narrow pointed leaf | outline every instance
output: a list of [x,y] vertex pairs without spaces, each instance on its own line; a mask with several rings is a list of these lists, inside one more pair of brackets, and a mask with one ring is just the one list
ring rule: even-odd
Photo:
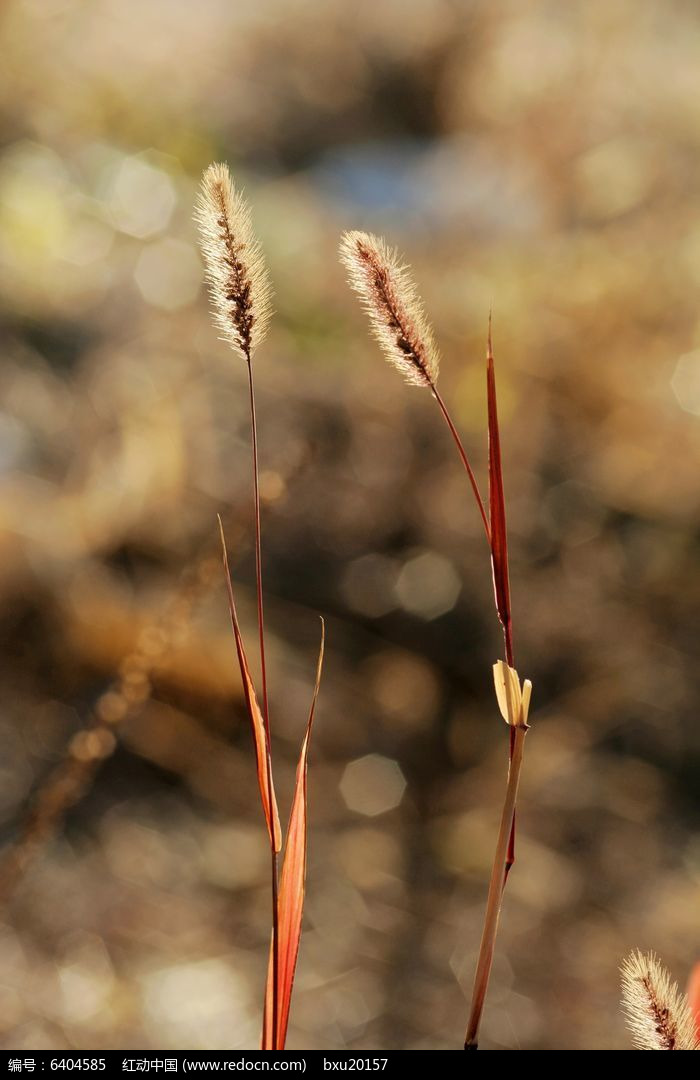
[[488,435],[489,459],[489,508],[492,566],[495,599],[498,615],[503,627],[506,650],[506,661],[513,667],[511,610],[505,506],[494,366],[490,330],[489,332],[487,363]]
[[[513,648],[505,502],[494,364],[491,335],[491,322],[489,317],[487,361],[488,446],[489,450],[489,515],[492,568],[495,600],[498,616],[503,628],[505,644],[506,660],[509,666],[514,666]],[[514,815],[505,867],[504,885],[515,859],[515,840],[516,824]],[[510,759],[513,755],[515,729],[510,727]]]
[[688,983],[688,997],[690,1008],[695,1020],[698,1039],[700,1043],[700,961],[695,963],[691,972]]
[[325,636],[324,623],[321,619],[321,640],[313,696],[297,769],[294,795],[287,833],[278,899],[279,925],[278,960],[278,1004],[277,1047],[272,1047],[273,977],[273,958],[271,949],[266,990],[262,1045],[263,1049],[283,1050],[285,1045],[293,985],[300,940],[305,890],[307,842],[307,773],[309,745],[322,671]]
[[253,733],[256,758],[258,780],[263,808],[269,835],[276,851],[281,850],[281,830],[272,776],[268,735],[258,702],[245,651],[236,609],[223,527],[219,517],[223,560],[231,621],[244,691],[244,695]]

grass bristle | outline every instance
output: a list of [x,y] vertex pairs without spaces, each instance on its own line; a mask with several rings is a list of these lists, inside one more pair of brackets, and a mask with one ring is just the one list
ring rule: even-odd
[[700,1050],[693,1016],[687,999],[653,953],[644,954],[635,949],[625,961],[622,967],[622,1006],[636,1048],[644,1050]]

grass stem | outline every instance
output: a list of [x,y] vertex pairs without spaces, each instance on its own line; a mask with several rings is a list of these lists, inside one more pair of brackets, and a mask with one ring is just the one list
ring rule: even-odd
[[[260,660],[261,668],[262,709],[267,745],[267,777],[270,796],[270,821],[274,821],[273,795],[271,764],[271,740],[267,680],[264,626],[263,587],[259,477],[258,442],[253,369],[250,354],[247,358],[253,470],[257,612]],[[271,848],[272,931],[273,983],[272,1046],[277,1047],[278,1010],[279,930],[279,910],[278,903],[279,873],[278,858],[272,829]]]
[[442,397],[433,381],[428,383],[457,448],[460,457],[469,479],[480,514],[489,547],[491,543],[491,532],[486,511],[478,486],[477,482],[459,434]]
[[474,984],[469,1018],[465,1040],[465,1049],[478,1049],[478,1032],[492,966],[507,867],[508,849],[514,819],[518,788],[523,757],[525,736],[528,729],[526,724],[519,724],[512,727],[514,733],[513,750],[509,765],[508,779],[490,881],[487,904]]

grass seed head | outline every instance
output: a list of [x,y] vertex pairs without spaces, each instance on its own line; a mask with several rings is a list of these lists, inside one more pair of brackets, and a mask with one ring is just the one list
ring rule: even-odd
[[700,1050],[693,1017],[687,1000],[653,953],[644,954],[636,949],[624,962],[622,969],[622,1006],[636,1048],[646,1050]]
[[400,262],[397,252],[387,247],[384,240],[367,233],[353,231],[343,234],[340,246],[340,259],[347,268],[350,285],[360,297],[369,317],[372,331],[386,357],[404,376],[410,384],[431,387],[438,378],[439,356],[423,305],[407,267]]
[[195,213],[215,320],[225,340],[248,362],[265,336],[271,313],[271,286],[261,247],[254,233],[248,205],[242,195],[234,186],[227,165],[214,163],[205,170],[196,204]]

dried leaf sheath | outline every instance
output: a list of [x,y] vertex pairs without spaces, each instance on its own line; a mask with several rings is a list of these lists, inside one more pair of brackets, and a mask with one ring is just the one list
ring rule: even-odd
[[297,769],[295,789],[288,828],[279,891],[278,908],[279,916],[278,981],[279,993],[278,1002],[277,1045],[273,1046],[273,953],[271,948],[266,991],[262,1043],[262,1050],[284,1049],[286,1038],[293,985],[300,940],[305,890],[307,842],[307,772],[309,744],[319,690],[323,663],[325,632],[324,623],[321,619],[321,640],[313,696]]
[[350,284],[360,297],[369,316],[372,331],[386,357],[405,377],[410,384],[432,387],[437,380],[439,369],[439,356],[423,306],[408,268],[400,262],[396,251],[389,248],[381,238],[363,232],[353,231],[343,234],[340,246],[340,257],[347,269]]
[[198,225],[215,321],[232,348],[248,361],[264,338],[270,318],[272,292],[261,246],[254,233],[249,208],[241,193],[234,187],[227,165],[214,163],[204,172],[195,210],[195,219]]
[[644,1050],[700,1050],[694,1019],[687,999],[680,991],[653,953],[644,954],[637,950],[626,959],[622,968],[622,1006],[636,1048]]
[[269,741],[262,714],[257,699],[247,660],[237,615],[226,546],[222,523],[219,517],[222,548],[222,555],[226,580],[231,621],[247,707],[254,739],[258,780],[263,808],[271,843],[277,853],[281,847],[281,830],[271,771]]

